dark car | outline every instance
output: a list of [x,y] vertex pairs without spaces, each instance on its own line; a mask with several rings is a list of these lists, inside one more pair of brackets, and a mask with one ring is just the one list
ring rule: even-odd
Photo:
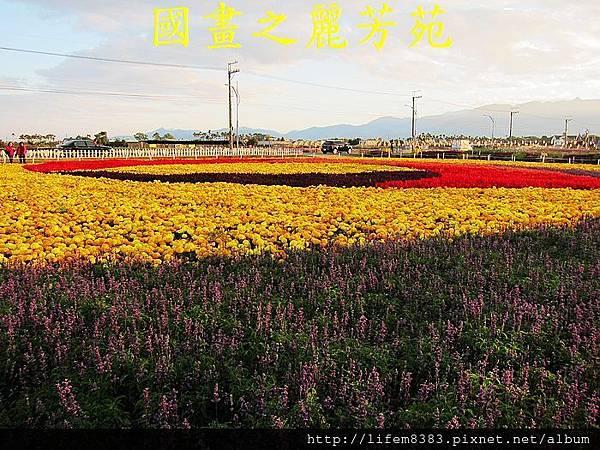
[[59,149],[66,150],[79,150],[102,151],[107,151],[111,149],[111,147],[96,144],[96,143],[90,140],[79,139],[75,140],[71,140],[64,143],[58,146]]
[[327,154],[327,153],[336,154],[343,153],[352,154],[352,146],[348,142],[344,141],[337,141],[331,140],[329,141],[325,141],[322,145],[322,153]]

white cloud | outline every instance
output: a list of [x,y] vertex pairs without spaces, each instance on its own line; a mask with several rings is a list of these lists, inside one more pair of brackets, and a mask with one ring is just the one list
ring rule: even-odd
[[[420,114],[433,114],[457,108],[459,104],[476,105],[496,102],[511,103],[558,98],[591,97],[600,90],[600,22],[592,19],[600,14],[600,2],[589,0],[567,3],[557,0],[439,1],[448,13],[442,16],[455,43],[451,49],[408,48],[414,19],[409,15],[422,1],[388,1],[396,10],[393,16],[399,26],[391,30],[387,45],[381,53],[371,46],[358,44],[365,30],[356,30],[356,24],[365,19],[358,14],[370,1],[338,0],[344,9],[343,31],[351,43],[344,51],[306,49],[311,30],[309,13],[315,1],[279,1],[260,2],[241,0],[228,2],[246,14],[238,19],[242,49],[231,51],[209,51],[206,46],[210,39],[207,21],[201,17],[216,7],[217,2],[180,1],[175,3],[189,6],[191,15],[191,43],[189,48],[152,47],[152,7],[175,4],[169,1],[28,0],[24,3],[39,5],[41,15],[59,15],[67,12],[76,17],[73,27],[64,34],[73,40],[84,30],[102,35],[102,43],[84,54],[139,60],[224,67],[232,59],[239,59],[241,70],[353,88],[409,94],[414,88],[425,91]],[[214,128],[222,126],[225,121],[225,79],[223,73],[153,68],[57,59],[54,68],[23,75],[31,81],[40,77],[48,88],[160,95],[186,96],[178,102],[101,96],[76,96],[26,93],[1,94],[8,105],[20,105],[18,114],[0,112],[0,136],[13,129],[43,131],[108,129],[119,134],[160,126]],[[347,93],[262,79],[241,73],[243,124],[285,130],[338,122],[358,123],[380,115],[407,115],[403,98]],[[288,14],[288,21],[277,31],[299,39],[298,46],[284,47],[251,37],[259,18],[269,9]],[[51,49],[55,42],[39,42],[41,48]],[[61,114],[52,114],[52,108]]]

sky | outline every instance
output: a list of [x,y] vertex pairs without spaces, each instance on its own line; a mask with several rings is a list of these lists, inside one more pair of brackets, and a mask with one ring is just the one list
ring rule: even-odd
[[[312,11],[319,0],[233,0],[225,3],[243,13],[232,21],[239,27],[234,38],[242,47],[234,49],[211,49],[213,20],[205,17],[217,9],[218,1],[194,0],[0,0],[0,15],[3,19],[0,47],[56,53],[200,67],[210,69],[162,67],[103,62],[0,50],[0,137],[30,133],[54,134],[60,137],[108,131],[110,136],[129,135],[161,128],[214,130],[227,127],[227,62],[237,61],[240,72],[233,77],[240,91],[240,125],[282,131],[344,123],[361,124],[383,116],[408,117],[411,113],[410,105],[412,92],[419,90],[418,113],[419,117],[492,104],[518,104],[526,102],[600,98],[600,20],[600,2],[594,0],[567,2],[560,0],[441,0],[436,3],[445,11],[434,19],[445,24],[441,41],[451,38],[453,43],[449,48],[431,48],[427,35],[414,48],[412,31],[417,19],[411,15],[420,6],[431,12],[436,2],[387,0],[390,11],[383,18],[396,24],[388,28],[387,42],[378,51],[371,41],[361,44],[369,29],[359,27],[373,20],[362,14],[369,5],[378,14],[383,2],[368,0],[340,0],[339,36],[349,43],[342,49],[308,47],[313,31]],[[154,9],[186,6],[189,11],[189,45],[154,46]],[[266,27],[258,22],[269,10],[287,17],[272,33],[298,40],[294,45],[283,45],[252,35]]]

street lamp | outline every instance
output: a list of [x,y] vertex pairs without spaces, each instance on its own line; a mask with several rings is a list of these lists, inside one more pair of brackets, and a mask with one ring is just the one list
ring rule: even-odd
[[232,90],[236,97],[236,145],[239,151],[239,107],[241,99],[240,100],[239,87],[239,83],[237,83],[237,87],[231,86],[231,90]]
[[233,138],[232,133],[233,129],[232,122],[232,92],[233,88],[232,83],[232,77],[241,71],[233,66],[239,63],[236,61],[228,64],[228,86],[229,90],[228,94],[229,124],[229,144],[230,150],[233,150]]
[[238,151],[239,149],[239,144],[240,140],[239,131],[239,108],[240,102],[239,85],[239,81],[234,88],[232,85],[232,88],[236,96],[236,144]]
[[565,125],[564,138],[563,147],[566,148],[567,148],[568,144],[568,128],[569,122],[573,121],[573,119],[569,117],[565,119]]
[[492,124],[492,132],[491,136],[492,140],[494,139],[495,131],[495,119],[490,115],[484,115],[484,117],[489,118],[491,120]]

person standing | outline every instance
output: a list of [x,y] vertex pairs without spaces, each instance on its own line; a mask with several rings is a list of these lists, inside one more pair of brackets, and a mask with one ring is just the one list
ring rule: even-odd
[[25,164],[26,162],[27,147],[26,147],[25,143],[21,142],[20,142],[18,147],[17,150],[17,156],[19,157],[19,161],[21,164]]
[[5,150],[5,152],[9,159],[9,163],[13,163],[14,153],[15,155],[15,150],[12,143],[10,142],[6,145]]

